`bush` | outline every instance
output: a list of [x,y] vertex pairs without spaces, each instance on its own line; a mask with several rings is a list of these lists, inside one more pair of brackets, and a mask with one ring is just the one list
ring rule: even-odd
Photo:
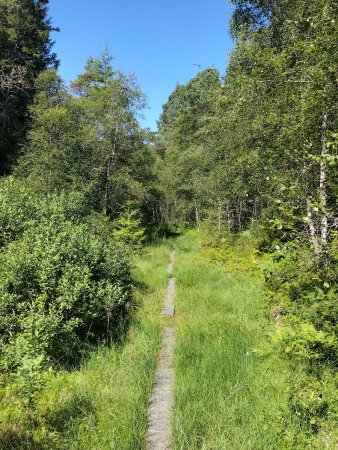
[[30,222],[36,219],[40,202],[34,195],[31,190],[26,187],[24,183],[18,181],[11,177],[9,177],[0,181],[0,247],[22,236],[23,232],[28,226]]
[[278,307],[281,317],[280,325],[272,338],[273,348],[279,350],[292,364],[295,376],[290,383],[290,395],[291,405],[299,420],[300,426],[308,426],[311,433],[317,433],[325,420],[336,420],[338,416],[338,398],[336,394],[338,361],[338,307],[337,303],[338,289],[338,261],[336,249],[337,242],[333,240],[330,244],[328,251],[320,256],[314,257],[310,249],[305,246],[280,246],[274,255],[275,262],[267,274],[267,285],[270,290],[270,296],[274,299],[278,298],[282,300]]
[[13,241],[21,238],[26,230],[39,224],[42,220],[46,220],[50,217],[56,214],[61,215],[66,219],[77,221],[85,217],[90,211],[88,202],[83,194],[79,192],[64,192],[58,195],[52,195],[48,197],[41,197],[34,193],[27,185],[24,181],[18,180],[12,177],[8,177],[0,180],[0,247],[4,246]]
[[24,371],[24,367],[39,367],[39,371],[59,364],[68,366],[79,361],[84,352],[99,340],[110,341],[119,325],[125,310],[124,305],[131,297],[131,279],[129,263],[123,251],[90,232],[85,224],[75,224],[64,219],[63,215],[55,215],[27,230],[22,238],[9,244],[3,250],[0,256],[1,271],[0,276],[0,337],[1,357],[0,370],[6,373],[18,373]]

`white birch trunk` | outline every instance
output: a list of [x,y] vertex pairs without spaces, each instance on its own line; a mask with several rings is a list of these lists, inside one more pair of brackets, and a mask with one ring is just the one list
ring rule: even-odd
[[328,226],[328,220],[326,212],[327,200],[327,177],[328,173],[327,156],[328,152],[326,143],[327,121],[327,112],[324,112],[323,117],[322,125],[321,144],[321,149],[320,172],[320,181],[319,192],[321,211],[321,248],[325,248],[327,244]]
[[309,228],[311,241],[314,251],[314,253],[318,255],[320,252],[320,245],[318,239],[316,228],[313,220],[312,209],[310,204],[308,201],[307,208],[307,215]]

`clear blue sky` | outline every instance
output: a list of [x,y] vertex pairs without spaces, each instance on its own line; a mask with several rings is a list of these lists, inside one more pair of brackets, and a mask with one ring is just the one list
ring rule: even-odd
[[228,0],[89,0],[50,0],[50,14],[53,24],[61,29],[60,33],[55,33],[52,38],[56,41],[54,49],[61,60],[60,73],[66,81],[72,80],[82,71],[88,56],[98,56],[108,44],[114,59],[114,67],[126,73],[135,73],[142,91],[147,95],[149,108],[144,113],[145,117],[143,125],[156,129],[156,122],[168,97],[178,83],[185,83],[195,75],[198,71],[213,65],[224,74],[228,56],[232,46],[228,25],[231,14],[231,7]]

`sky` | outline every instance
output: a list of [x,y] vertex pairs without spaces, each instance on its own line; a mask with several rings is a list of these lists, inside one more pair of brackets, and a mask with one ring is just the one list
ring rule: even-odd
[[132,73],[136,75],[138,82],[148,101],[148,107],[144,112],[143,126],[156,130],[156,123],[162,111],[162,106],[167,100],[177,83],[186,83],[200,71],[208,67],[215,67],[224,75],[229,54],[233,45],[229,32],[229,22],[232,10],[228,0],[57,0],[50,0],[49,12],[53,25],[60,28],[60,32],[54,33],[52,37],[55,42],[54,50],[61,61],[60,72],[65,81],[70,81],[83,71],[88,56],[99,56],[108,45],[114,60],[112,65],[126,73]]

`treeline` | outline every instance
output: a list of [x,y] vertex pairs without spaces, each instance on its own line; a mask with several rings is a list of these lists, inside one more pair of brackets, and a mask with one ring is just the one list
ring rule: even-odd
[[[272,337],[270,351],[280,352],[289,360],[294,376],[290,381],[290,406],[299,422],[299,435],[294,437],[294,444],[304,448],[319,430],[333,429],[338,413],[336,386],[338,339],[337,314],[338,225],[337,196],[338,93],[337,89],[338,11],[335,1],[320,0],[300,1],[249,1],[234,0],[234,12],[230,27],[236,44],[230,58],[226,74],[222,79],[215,68],[206,68],[185,85],[178,85],[164,106],[159,125],[158,151],[162,156],[160,170],[164,197],[163,216],[171,223],[201,226],[202,222],[222,234],[226,230],[236,233],[249,228],[260,237],[260,250],[270,253],[274,263],[265,273],[271,299],[271,314],[278,321],[276,334]],[[327,419],[332,424],[327,429]]]
[[9,173],[17,158],[20,147],[24,142],[29,122],[27,121],[28,107],[34,98],[36,77],[44,70],[48,68],[57,68],[59,62],[52,48],[53,43],[49,35],[54,29],[48,16],[48,0],[28,0],[22,1],[0,0],[0,171],[1,175]]

